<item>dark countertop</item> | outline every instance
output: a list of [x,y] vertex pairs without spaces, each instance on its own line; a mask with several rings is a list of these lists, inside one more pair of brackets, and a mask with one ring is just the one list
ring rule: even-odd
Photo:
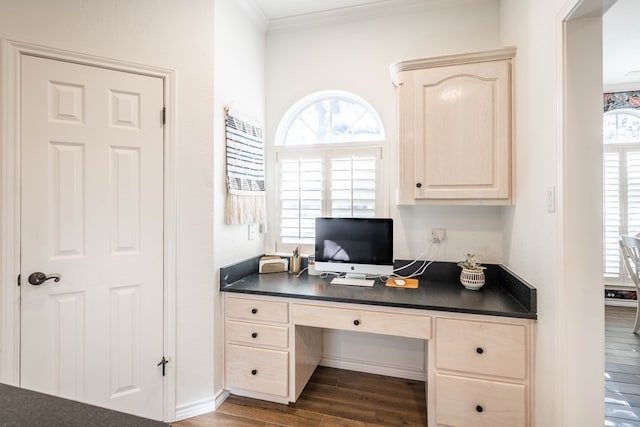
[[135,416],[62,398],[3,384],[0,384],[0,426],[25,427],[125,427],[167,427],[169,424]]
[[508,317],[537,319],[535,289],[518,278],[502,266],[488,265],[486,272],[486,284],[479,291],[467,290],[459,283],[458,278],[460,269],[453,263],[434,263],[426,273],[419,277],[419,287],[415,289],[386,287],[383,281],[377,279],[373,287],[362,287],[330,285],[330,278],[323,279],[318,276],[308,276],[305,272],[297,278],[294,274],[282,273],[258,274],[253,264],[258,260],[252,259],[220,269],[221,291],[228,292],[349,303],[479,314]]

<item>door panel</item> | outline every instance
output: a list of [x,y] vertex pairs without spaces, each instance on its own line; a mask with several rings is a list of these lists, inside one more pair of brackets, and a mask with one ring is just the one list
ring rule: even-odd
[[[155,419],[162,419],[162,370],[157,365],[163,355],[163,136],[161,117],[163,102],[163,81],[158,78],[23,55],[21,66],[21,149],[22,165],[21,240],[21,383],[23,387]],[[61,275],[60,282],[49,280],[38,286],[29,285],[27,277],[35,271]]]

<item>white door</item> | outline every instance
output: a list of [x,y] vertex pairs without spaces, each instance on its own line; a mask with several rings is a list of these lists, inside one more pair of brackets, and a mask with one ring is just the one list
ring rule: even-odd
[[[163,81],[158,78],[24,55],[21,61],[21,350],[21,387],[155,419],[162,419],[163,373],[158,364],[163,357]],[[61,280],[50,279],[39,285],[30,284],[27,277],[36,272],[59,276]]]

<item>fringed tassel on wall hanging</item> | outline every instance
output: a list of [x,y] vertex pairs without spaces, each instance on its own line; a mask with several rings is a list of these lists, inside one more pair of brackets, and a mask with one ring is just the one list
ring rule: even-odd
[[227,197],[225,211],[225,224],[231,224],[266,223],[265,161],[263,131],[259,126],[240,119],[230,113],[229,108],[225,106],[226,153],[227,173]]

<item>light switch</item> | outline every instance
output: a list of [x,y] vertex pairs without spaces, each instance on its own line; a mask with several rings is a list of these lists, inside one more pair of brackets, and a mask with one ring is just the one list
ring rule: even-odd
[[546,189],[546,208],[547,212],[551,212],[551,213],[555,212],[555,186],[548,186]]

